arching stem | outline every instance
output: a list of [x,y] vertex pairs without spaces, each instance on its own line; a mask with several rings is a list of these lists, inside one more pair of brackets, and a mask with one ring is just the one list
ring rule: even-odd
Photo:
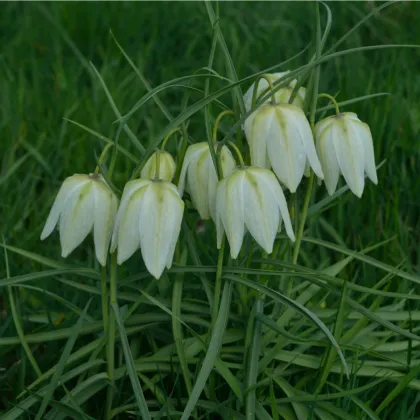
[[269,86],[269,90],[273,92],[271,97],[271,102],[273,105],[276,104],[275,96],[274,87],[268,75],[264,74],[258,77],[254,83],[254,86],[252,100],[252,108],[254,108],[255,107],[258,96],[258,91],[259,81],[264,78],[267,82]]
[[318,95],[318,98],[325,97],[323,98],[328,98],[334,105],[335,106],[336,114],[339,115],[340,113],[339,107],[337,102],[335,98],[334,97],[330,95],[325,93],[322,93]]

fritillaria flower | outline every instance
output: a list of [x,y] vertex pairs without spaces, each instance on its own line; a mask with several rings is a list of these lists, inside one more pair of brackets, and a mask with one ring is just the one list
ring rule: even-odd
[[[288,83],[288,85],[283,87],[276,91],[275,95],[275,99],[277,103],[288,103],[292,94],[294,88],[295,88],[297,82],[296,78]],[[252,106],[252,100],[254,91],[255,81],[247,91],[244,96],[244,100],[246,111],[250,110]],[[301,108],[303,107],[305,97],[306,93],[306,88],[300,87],[295,98],[292,103],[297,106]],[[266,91],[269,86],[268,81],[264,78],[260,78],[258,82],[257,95],[257,99]],[[263,75],[268,78],[273,84],[280,78],[288,74],[289,70],[285,72],[283,72],[268,74]],[[268,101],[271,99],[267,99],[267,103]]]
[[315,128],[316,138],[316,146],[323,170],[324,176],[324,181],[328,192],[331,196],[336,190],[340,172],[343,176],[350,189],[356,196],[361,197],[364,189],[364,174],[375,184],[378,182],[376,170],[372,137],[369,126],[358,119],[356,113],[346,112],[328,117],[317,123]]
[[154,178],[156,173],[157,173],[156,169],[157,161],[156,157],[156,153],[159,153],[159,177],[163,180],[171,182],[175,173],[176,169],[176,165],[174,160],[171,154],[162,150],[157,151],[148,160],[143,168],[141,172],[140,177],[146,179],[150,179]]
[[117,255],[117,261],[120,265],[132,255],[140,247],[144,262],[148,271],[157,279],[159,279],[165,267],[170,268],[172,264],[174,252],[180,231],[184,208],[184,203],[181,199],[176,188],[172,183],[159,179],[137,179],[127,183],[124,189],[119,210],[116,218],[111,247],[113,253],[118,246]]
[[224,231],[230,246],[230,252],[233,259],[237,258],[242,245],[244,235],[248,230],[256,241],[268,254],[272,253],[274,240],[283,220],[285,224],[287,234],[293,242],[295,239],[285,197],[281,188],[274,174],[266,169],[254,167],[238,167],[232,174],[219,182],[217,186],[216,201],[216,224],[218,248],[220,248]]
[[[190,146],[187,150],[181,171],[178,190],[181,197],[185,189],[189,192],[193,205],[199,213],[201,219],[205,220],[211,218],[215,221],[216,207],[215,203],[216,191],[216,187],[218,179],[208,143],[202,142]],[[235,161],[230,151],[226,146],[222,146],[220,157],[221,168],[223,177],[230,175],[236,165]]]
[[295,192],[305,172],[307,162],[319,178],[323,180],[323,174],[320,162],[317,155],[310,126],[302,109],[294,105],[266,103],[262,105],[247,118],[244,126],[245,132],[250,149],[251,164],[263,168],[272,168],[278,178],[291,192]]
[[118,206],[118,199],[104,179],[100,174],[75,174],[64,181],[57,195],[41,235],[41,241],[49,236],[58,223],[59,228],[62,256],[67,257],[77,246],[81,244],[88,234],[93,230],[94,241],[96,256],[101,265],[105,267],[114,220]]

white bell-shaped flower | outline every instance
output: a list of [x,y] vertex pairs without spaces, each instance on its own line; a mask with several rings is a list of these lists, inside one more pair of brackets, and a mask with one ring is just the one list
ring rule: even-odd
[[111,249],[113,253],[118,246],[117,260],[118,264],[122,264],[140,247],[142,256],[147,269],[155,278],[159,279],[165,267],[170,268],[172,264],[174,252],[180,231],[184,208],[184,203],[181,199],[175,186],[167,181],[156,179],[151,180],[137,179],[127,183],[124,189],[119,210],[116,219],[112,238]]
[[[275,99],[277,103],[288,103],[294,88],[295,88],[297,81],[295,78],[294,80],[290,81],[288,85],[279,89],[275,94]],[[300,87],[294,100],[292,104],[302,108],[304,103],[306,92],[306,87]],[[252,106],[252,101],[255,84],[254,82],[247,91],[244,96],[244,100],[246,111],[250,110]],[[266,89],[270,86],[265,78],[260,78],[258,83],[257,94],[257,100]],[[280,78],[284,76],[290,72],[288,71],[283,72],[268,74],[265,75],[273,84]],[[266,102],[270,101],[269,97]]]
[[303,111],[297,106],[286,104],[274,104],[268,103],[262,105],[246,119],[244,127],[247,140],[250,148],[251,164],[263,168],[272,168],[279,179],[291,192],[295,192],[304,174],[307,161],[319,179],[323,179],[323,174],[320,162],[317,155],[310,125]]
[[[189,192],[193,204],[202,219],[205,220],[211,218],[215,221],[216,207],[215,202],[217,181],[218,181],[215,167],[212,158],[209,146],[207,142],[202,142],[190,146],[186,152],[180,175],[178,190],[181,197],[185,189]],[[230,151],[226,146],[222,146],[220,157],[222,172],[223,177],[229,176],[232,172],[236,165],[235,160]]]
[[286,201],[282,190],[276,178],[272,172],[263,168],[251,167],[239,167],[232,174],[218,183],[216,199],[216,213],[217,244],[220,249],[224,231],[230,245],[230,252],[233,259],[237,258],[241,248],[244,235],[248,230],[256,241],[268,254],[272,253],[274,240],[283,220],[285,224],[287,234],[293,242],[295,239]]
[[378,182],[376,170],[372,137],[369,126],[358,119],[356,113],[346,112],[328,117],[317,123],[315,128],[316,138],[316,146],[323,170],[324,176],[324,181],[328,192],[331,196],[336,189],[340,173],[342,173],[350,189],[356,196],[361,197],[364,189],[364,177],[365,173],[372,182],[377,184]]
[[171,154],[163,150],[158,151],[160,152],[155,152],[148,160],[142,170],[140,177],[144,179],[153,179],[156,174],[156,166],[157,164],[156,153],[159,153],[159,178],[166,181],[171,182],[175,173],[176,169],[176,164]]
[[114,221],[118,206],[118,199],[104,179],[100,174],[75,174],[64,181],[57,195],[41,235],[41,241],[49,236],[58,223],[63,257],[67,257],[86,237],[93,230],[96,257],[101,265],[105,266]]

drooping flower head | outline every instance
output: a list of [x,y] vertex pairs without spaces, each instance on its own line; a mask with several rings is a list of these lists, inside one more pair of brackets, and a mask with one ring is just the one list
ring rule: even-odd
[[141,178],[146,179],[150,179],[154,178],[157,172],[156,169],[157,162],[156,153],[159,153],[159,177],[163,180],[171,182],[175,173],[176,169],[176,165],[174,160],[171,154],[163,150],[159,150],[158,152],[153,153],[151,157],[147,161],[140,174]]
[[224,231],[230,246],[230,252],[233,259],[237,258],[241,248],[244,235],[248,230],[256,241],[269,255],[272,251],[274,241],[283,219],[285,224],[287,234],[291,240],[295,239],[286,201],[282,190],[276,178],[272,172],[263,168],[251,167],[239,167],[232,174],[218,183],[216,198],[216,223],[218,248],[220,248]]
[[311,129],[304,113],[299,107],[288,104],[276,104],[268,103],[262,105],[246,119],[244,127],[247,140],[249,145],[252,165],[273,170],[279,179],[291,192],[295,192],[303,176],[307,162],[319,178],[323,179],[323,174],[319,160],[317,156]]
[[127,183],[124,189],[114,228],[111,247],[113,253],[118,246],[117,260],[118,264],[122,264],[140,247],[142,256],[147,269],[155,278],[159,279],[165,267],[170,268],[172,264],[174,252],[180,231],[184,207],[184,203],[181,199],[175,186],[169,182],[159,179],[137,179]]
[[[211,154],[209,146],[207,142],[202,142],[190,146],[187,150],[181,171],[178,187],[178,191],[181,197],[186,189],[189,193],[194,206],[200,214],[201,219],[205,220],[211,218],[215,221],[215,199],[216,193],[217,175]],[[220,160],[223,178],[230,175],[236,165],[235,161],[230,151],[226,146],[222,146],[220,153]]]
[[331,196],[336,189],[340,173],[342,173],[344,178],[350,189],[356,196],[361,197],[364,189],[364,177],[365,173],[372,182],[376,184],[378,182],[376,170],[372,137],[369,126],[358,119],[356,114],[351,112],[341,113],[326,118],[317,123],[315,128],[316,138],[316,146],[323,170],[324,176],[324,181],[328,192]]
[[[275,99],[277,103],[288,103],[292,94],[294,88],[295,88],[297,82],[296,78],[288,83],[288,85],[281,88],[275,93]],[[300,87],[295,98],[292,103],[292,104],[301,108],[303,107],[305,97],[306,93],[306,88]],[[252,106],[252,101],[255,84],[254,82],[247,91],[244,96],[244,100],[246,111],[250,110]],[[264,92],[269,86],[269,84],[265,78],[260,78],[258,82],[257,95],[257,100]],[[276,82],[276,81],[289,73],[289,71],[285,71],[287,72],[283,72],[268,74],[263,75],[269,78],[272,84]],[[267,99],[266,103],[267,102],[271,99]]]
[[84,175],[80,174],[75,174],[64,181],[57,195],[41,235],[41,241],[49,236],[57,225],[59,225],[60,239],[63,257],[67,257],[85,238],[93,229],[96,257],[101,265],[105,266],[114,220],[118,206],[118,199],[101,175],[97,174]]

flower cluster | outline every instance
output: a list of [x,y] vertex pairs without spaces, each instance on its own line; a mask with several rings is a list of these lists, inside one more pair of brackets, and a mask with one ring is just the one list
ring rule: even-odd
[[248,115],[243,126],[249,148],[250,165],[245,165],[240,152],[235,145],[231,144],[238,157],[238,165],[227,145],[200,143],[189,146],[179,168],[179,180],[175,186],[172,181],[177,170],[177,164],[169,152],[159,150],[147,160],[138,179],[131,180],[125,185],[120,202],[101,174],[74,175],[66,179],[59,191],[41,235],[41,240],[50,235],[55,226],[59,226],[62,256],[66,257],[93,231],[96,256],[101,265],[105,267],[108,250],[111,242],[111,252],[117,252],[117,263],[122,264],[139,248],[148,271],[158,280],[165,268],[171,267],[181,227],[185,205],[182,199],[184,192],[188,192],[192,205],[198,212],[201,219],[212,219],[216,227],[218,249],[225,234],[230,246],[231,258],[238,258],[244,237],[247,231],[265,251],[270,255],[277,234],[284,222],[287,235],[293,242],[295,238],[283,188],[295,193],[305,174],[312,170],[319,180],[323,180],[330,195],[334,194],[341,173],[352,192],[359,197],[363,194],[365,174],[376,184],[377,179],[372,138],[368,125],[360,121],[353,112],[341,113],[325,118],[311,128],[303,109],[306,91],[302,86],[296,91],[294,100],[290,104],[297,81],[293,80],[290,84],[273,92],[270,98],[257,106],[255,102],[288,72],[266,75],[250,88],[243,98]]

